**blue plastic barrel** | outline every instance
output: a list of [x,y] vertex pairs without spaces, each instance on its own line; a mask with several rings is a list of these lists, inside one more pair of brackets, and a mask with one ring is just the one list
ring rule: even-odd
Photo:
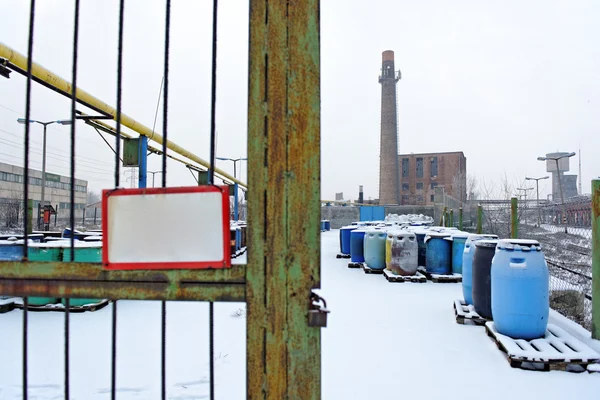
[[322,220],[320,222],[320,230],[321,232],[325,231],[325,222],[326,221]]
[[326,220],[324,221],[325,225],[325,229],[326,231],[330,231],[331,229],[331,224],[329,220]]
[[346,226],[341,228],[340,229],[340,250],[342,254],[350,255],[350,232],[353,230],[359,228],[356,226]]
[[365,233],[364,244],[364,254],[365,262],[369,268],[381,270],[385,269],[386,243],[387,233],[385,230],[377,229],[370,229]]
[[491,300],[495,326],[497,331],[502,334],[513,338],[529,340],[544,336],[548,325],[549,309],[549,274],[547,265],[539,243],[534,240],[512,239],[499,240],[495,257],[492,262],[492,296]]
[[236,251],[238,251],[241,249],[242,235],[241,227],[237,226],[236,227]]
[[475,250],[475,242],[479,240],[490,239],[498,239],[497,235],[481,234],[470,234],[466,240],[463,253],[462,270],[462,287],[464,300],[468,304],[473,304],[472,289],[472,267],[473,257]]
[[23,255],[23,248],[24,240],[0,240],[0,261],[17,261],[22,259]]
[[465,244],[469,234],[464,232],[457,233],[452,233],[452,273],[462,274],[463,258]]
[[439,232],[428,232],[424,241],[426,245],[426,265],[425,265],[427,272],[435,274],[447,275],[451,273],[451,242],[445,239],[450,237],[451,234]]
[[364,256],[364,238],[366,231],[362,229],[356,229],[350,232],[351,237],[350,242],[350,248],[351,262],[356,263],[361,263],[365,261]]

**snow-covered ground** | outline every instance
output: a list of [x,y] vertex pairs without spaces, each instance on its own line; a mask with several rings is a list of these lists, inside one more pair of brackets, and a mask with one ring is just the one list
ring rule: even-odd
[[[322,294],[331,310],[327,328],[322,330],[322,391],[324,399],[482,399],[489,400],[528,397],[544,399],[597,399],[600,383],[600,374],[556,372],[534,372],[511,368],[503,355],[486,335],[483,327],[458,325],[455,321],[452,304],[461,294],[461,284],[388,283],[381,275],[366,275],[360,270],[347,268],[348,259],[335,259],[338,248],[338,230],[322,233]],[[160,379],[160,302],[120,301],[118,311],[118,399],[159,399]],[[168,302],[167,341],[168,397],[172,399],[199,399],[208,397],[208,307],[206,303]],[[71,315],[71,387],[73,399],[108,399],[110,384],[110,329],[111,305],[97,312]],[[63,313],[29,313],[29,366],[30,398],[45,399],[62,398],[63,370]],[[236,315],[242,304],[218,303],[215,307],[216,398],[221,399],[245,399],[245,319]],[[21,395],[21,311],[0,315],[0,399],[19,399]],[[590,339],[588,332],[553,311],[550,322],[576,335],[599,352],[600,342]]]

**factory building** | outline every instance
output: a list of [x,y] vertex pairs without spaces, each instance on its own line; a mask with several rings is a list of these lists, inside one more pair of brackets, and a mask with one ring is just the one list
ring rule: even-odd
[[[46,204],[52,205],[58,213],[58,219],[64,220],[69,218],[70,214],[70,177],[59,175],[46,172],[46,179],[45,198]],[[0,205],[5,205],[18,203],[23,200],[23,196],[24,168],[6,163],[0,163]],[[41,200],[42,176],[42,172],[38,170],[29,169],[29,199],[33,201],[34,210],[36,210]],[[81,218],[87,201],[87,181],[75,179],[75,218]],[[0,221],[1,224],[6,221]]]

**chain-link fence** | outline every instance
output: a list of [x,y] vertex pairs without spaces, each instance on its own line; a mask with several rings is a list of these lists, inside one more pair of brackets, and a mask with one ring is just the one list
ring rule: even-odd
[[[591,331],[592,283],[592,261],[591,196],[579,196],[565,201],[564,207],[561,203],[546,203],[538,207],[534,202],[519,202],[518,215],[518,238],[538,240],[540,242],[546,258],[550,274],[550,304],[552,308]],[[510,201],[494,201],[483,205],[483,232],[496,234],[502,238],[510,237],[511,229],[511,212]]]

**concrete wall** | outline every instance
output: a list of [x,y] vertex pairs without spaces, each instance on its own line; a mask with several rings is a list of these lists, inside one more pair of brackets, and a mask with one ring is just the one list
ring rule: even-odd
[[321,220],[331,220],[331,229],[338,229],[353,222],[360,220],[360,208],[351,206],[322,206],[321,209]]
[[[343,226],[349,225],[353,222],[360,220],[360,207],[350,206],[323,206],[321,209],[321,219],[326,220],[331,220],[331,229],[338,229]],[[385,206],[385,215],[392,214],[422,214],[427,216],[434,217],[434,206],[410,206]]]

